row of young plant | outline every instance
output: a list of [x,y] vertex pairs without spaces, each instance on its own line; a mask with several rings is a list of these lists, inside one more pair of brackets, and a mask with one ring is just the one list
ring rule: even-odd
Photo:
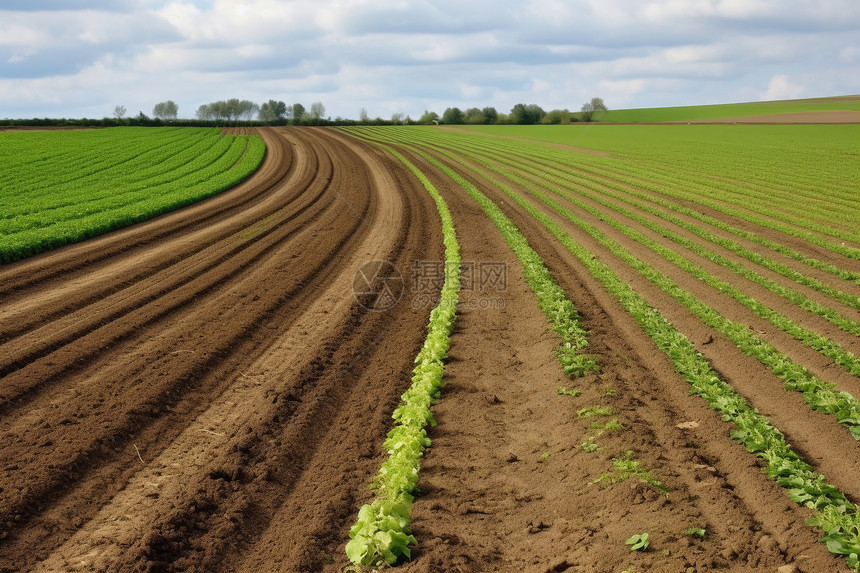
[[[701,267],[692,263],[686,258],[630,227],[617,222],[605,211],[596,209],[576,197],[584,195],[578,188],[575,196],[567,191],[571,188],[563,185],[563,179],[522,164],[517,165],[522,174],[522,180],[530,184],[539,184],[652,250],[719,292],[729,295],[759,316],[841,365],[852,375],[860,376],[860,360],[835,342],[805,328],[783,315],[769,308],[731,284],[716,278]],[[716,260],[737,271],[743,276],[781,293],[787,290],[757,274],[746,271],[743,267],[716,255],[671,232],[651,223],[644,218],[609,203],[597,200],[601,205],[634,219],[663,236],[685,245],[698,254],[711,260]],[[860,334],[860,324],[842,317],[831,310],[815,303],[799,293],[793,293],[793,298],[812,311],[830,320],[843,329],[854,334]],[[729,326],[721,317],[721,332]],[[505,164],[513,167],[513,162],[498,159]],[[715,314],[712,310],[707,309],[706,316]]]
[[483,178],[501,189],[516,202],[545,225],[623,304],[674,363],[676,368],[691,384],[692,392],[701,396],[728,421],[734,422],[738,428],[731,435],[768,463],[766,472],[781,485],[789,490],[790,498],[818,512],[810,522],[826,532],[824,539],[830,551],[846,556],[849,565],[860,571],[860,520],[857,509],[848,499],[795,454],[786,443],[782,434],[757,412],[712,370],[706,358],[696,351],[691,342],[628,285],[619,279],[610,268],[577,243],[548,216],[536,208],[496,178],[480,172],[471,162],[467,162],[457,150],[452,153],[445,149],[435,148],[435,153],[441,153],[461,165],[475,176]]
[[126,149],[108,157],[109,163],[90,173],[79,171],[79,166],[69,163],[46,166],[41,169],[56,169],[61,174],[68,172],[76,175],[34,182],[15,184],[16,193],[25,199],[8,206],[0,219],[0,232],[10,233],[41,225],[39,220],[58,221],[74,217],[76,210],[103,210],[102,206],[110,203],[119,205],[129,202],[122,197],[129,193],[147,191],[164,185],[181,184],[201,177],[202,170],[215,168],[221,170],[232,164],[247,151],[247,138],[225,137],[216,135],[201,142],[181,141],[171,149],[145,150],[138,155],[130,155]]
[[[753,180],[735,175],[708,178],[700,183],[713,189],[710,196],[721,197],[720,193],[724,188],[727,193],[736,197],[732,202],[739,205],[747,204],[746,199],[751,199],[766,212],[768,204],[779,203],[783,212],[792,213],[805,218],[812,214],[818,214],[831,223],[850,218],[860,205],[856,197],[851,194],[841,178],[828,184],[823,181],[823,166],[821,160],[814,163],[818,176],[804,177],[797,164],[792,165],[792,169],[772,169],[775,164],[786,165],[783,156],[765,167],[766,172],[759,171],[757,177]],[[677,179],[695,178],[695,171],[679,172],[675,169]],[[730,160],[737,162],[737,155]],[[663,169],[669,166],[663,164]]]
[[539,307],[547,318],[552,328],[561,338],[561,343],[556,351],[557,357],[566,375],[582,376],[589,372],[595,372],[599,370],[595,355],[583,354],[588,344],[587,333],[581,325],[581,319],[575,306],[562,289],[555,281],[538,253],[532,249],[525,237],[511,220],[492,201],[465,178],[430,155],[418,149],[412,148],[412,150],[454,181],[476,201],[499,230],[507,243],[522,264],[524,277],[537,299]]
[[[773,320],[780,326],[842,364],[850,371],[856,373],[856,358],[828,340],[804,329],[794,323],[769,310],[731,286],[711,280],[711,284],[722,290],[726,290],[761,315]],[[805,307],[830,320],[845,330],[856,333],[857,323],[838,316],[835,312],[809,300],[798,293],[794,293],[751,272],[746,272],[744,276],[768,286],[780,294],[792,293],[793,302],[799,302]],[[547,163],[540,165],[541,169],[530,169],[526,163],[532,163],[536,159],[530,156],[528,162],[523,161],[520,156],[520,162],[516,164],[520,168],[547,178],[546,172],[553,168]],[[683,241],[686,246],[693,246],[692,242],[652,224],[651,228],[665,236],[669,236],[679,241]],[[731,262],[699,247],[696,251],[703,256],[727,264]],[[594,199],[632,218],[637,216],[610,203]],[[505,155],[500,153],[495,141],[491,152],[493,157],[498,160]],[[696,272],[698,277],[708,281],[710,276]],[[733,262],[733,270],[744,269],[741,265]],[[648,223],[643,217],[636,217],[639,222]],[[582,187],[576,186],[577,194],[582,194]],[[690,270],[689,263],[680,262]],[[679,262],[679,257],[674,255],[675,263]],[[591,199],[595,198],[586,193]]]
[[[809,199],[828,202],[832,199],[835,205],[849,207],[842,212],[857,212],[859,198],[845,182],[857,178],[860,172],[854,164],[847,160],[856,149],[857,126],[819,126],[747,127],[746,134],[740,133],[732,146],[720,146],[721,152],[709,154],[709,173],[732,174],[730,180],[744,186],[754,187],[760,190],[766,200],[768,192],[781,200],[805,202]],[[767,142],[756,138],[755,134],[773,128],[783,131]],[[701,171],[703,157],[697,156],[694,162],[688,164],[687,175],[692,176]],[[672,161],[663,164],[667,169],[672,170]],[[846,177],[846,170],[853,168],[854,172]],[[736,169],[739,163],[743,165],[743,170]],[[747,177],[748,173],[756,173],[755,177]]]
[[[786,389],[800,391],[808,404],[814,409],[834,416],[838,422],[847,428],[856,439],[860,440],[860,403],[848,393],[837,391],[834,384],[822,380],[756,335],[745,325],[727,319],[670,279],[633,255],[598,229],[582,220],[571,211],[539,189],[530,181],[500,166],[494,160],[484,157],[475,159],[481,164],[520,185],[561,215],[583,230],[659,288],[674,298],[704,323],[733,341],[742,352],[758,360],[784,381]],[[743,294],[733,287],[717,280],[679,255],[634,230],[617,223],[603,213],[565,194],[567,199],[641,243],[653,249],[693,275],[717,288],[726,285],[728,294]],[[739,302],[746,303],[779,326],[796,335],[814,347],[818,337],[781,315],[744,295],[738,297]],[[827,339],[823,339],[825,343],[815,348],[824,354],[835,358],[850,370],[857,367],[855,357]]]
[[596,192],[624,202],[681,227],[740,256],[799,283],[814,289],[853,307],[860,308],[860,299],[850,296],[816,279],[804,275],[790,267],[744,247],[736,241],[716,235],[671,213],[677,213],[693,219],[707,226],[722,230],[842,279],[860,282],[860,272],[847,270],[803,254],[782,244],[708,216],[663,197],[659,192],[663,187],[662,183],[628,177],[627,172],[619,172],[608,165],[592,163],[573,163],[569,154],[549,150],[541,146],[537,148],[525,145],[514,146],[501,142],[493,142],[494,153],[506,153],[509,158],[526,159],[544,169],[563,171],[569,179]]
[[[680,191],[687,191],[698,197],[704,197],[713,201],[715,205],[723,205],[721,209],[733,209],[752,217],[762,217],[766,220],[775,219],[792,227],[815,230],[829,235],[847,237],[842,235],[845,230],[833,225],[841,220],[851,220],[852,214],[848,207],[835,202],[822,203],[822,195],[808,194],[804,198],[801,193],[790,194],[771,186],[762,187],[760,183],[741,182],[725,178],[709,178],[691,173],[680,172],[676,169],[645,169],[638,167],[638,174],[647,176],[666,183],[665,191],[674,194]],[[775,204],[779,204],[779,209],[774,209]]]
[[481,173],[454,151],[436,149],[475,175],[493,184],[544,225],[618,300],[656,344],[671,360],[676,369],[690,384],[692,393],[701,397],[727,421],[737,426],[730,435],[766,463],[765,473],[787,490],[792,500],[816,512],[810,522],[825,532],[823,539],[831,553],[845,556],[849,566],[860,572],[860,514],[856,505],[797,455],[787,443],[783,434],[755,409],[713,370],[706,357],[697,351],[691,341],[628,284],[619,278],[610,267],[578,243],[546,214],[533,206],[515,191],[494,177]]
[[[851,186],[845,183],[860,178],[860,166],[850,159],[857,151],[856,143],[860,137],[857,126],[798,125],[682,126],[640,126],[623,127],[610,137],[595,137],[594,130],[586,134],[584,140],[597,142],[603,148],[659,171],[675,173],[682,177],[702,178],[718,186],[726,182],[767,198],[768,194],[786,203],[835,198],[838,203],[854,203],[850,210],[857,212],[858,199]],[[566,142],[577,135],[558,130],[555,139]]]
[[[615,190],[605,182],[593,177],[583,176],[572,170],[559,168],[557,163],[542,157],[529,157],[547,173],[551,173],[565,181],[570,189],[614,210],[621,212],[678,243],[692,249],[694,243],[642,216],[620,208],[614,202],[620,202],[686,230],[713,244],[735,253],[739,256],[798,283],[813,289],[843,304],[860,310],[860,297],[849,295],[817,279],[804,275],[791,267],[744,247],[736,241],[715,234],[670,213],[675,211],[697,219],[705,224],[731,232],[731,228],[719,221],[707,218],[696,211],[675,204],[659,201],[650,196]],[[829,273],[843,280],[860,280],[860,273],[840,268],[813,258],[805,257],[796,251],[748,232],[737,229],[735,234],[815,268]],[[724,257],[720,257],[710,250],[700,248],[705,257],[741,274],[746,267],[737,263],[727,264],[722,261],[730,261]],[[747,272],[746,277],[775,291],[759,273]],[[514,160],[512,155],[499,155]],[[633,199],[633,195],[642,200]]]
[[[419,461],[425,447],[431,445],[424,429],[427,423],[436,424],[428,407],[442,384],[444,351],[438,361],[430,355],[419,360],[412,386],[403,397],[403,403],[395,412],[394,417],[399,423],[390,433],[385,445],[391,456],[381,469],[376,482],[385,494],[360,510],[358,521],[350,531],[347,554],[352,562],[358,565],[394,564],[401,556],[410,557],[408,545],[416,543],[408,529],[412,496],[418,477]],[[581,353],[587,346],[587,332],[582,328],[578,311],[554,280],[540,257],[530,246],[523,235],[499,208],[470,183],[455,172],[420,150],[412,150],[454,181],[479,203],[499,230],[522,264],[524,276],[537,298],[539,306],[547,317],[552,328],[562,339],[556,353],[565,374],[577,376],[599,369],[594,356]],[[437,202],[437,206],[445,204],[434,186],[415,165],[398,152],[385,147],[415,174]],[[455,261],[449,259],[446,245],[446,271],[459,269],[459,253]],[[426,368],[420,372],[421,364],[428,360],[432,366],[432,376],[428,376]],[[443,220],[451,216],[445,206]],[[346,131],[361,136],[355,129]],[[434,318],[431,312],[431,331]],[[456,299],[449,301],[456,307]],[[446,272],[446,286],[449,277]]]
[[[588,344],[586,331],[582,328],[580,316],[574,304],[555,281],[539,255],[533,250],[515,224],[491,201],[473,185],[463,177],[420,149],[410,146],[409,149],[422,157],[464,189],[482,208],[486,214],[499,230],[507,243],[523,266],[524,277],[537,298],[538,305],[549,321],[552,329],[561,337],[561,343],[555,353],[566,375],[580,376],[599,369],[594,356],[583,353]],[[373,137],[361,130],[348,130],[355,135],[368,139]],[[386,142],[405,144],[401,138],[389,138]]]
[[[525,157],[525,151],[515,158],[493,145],[492,154],[493,159],[559,185],[575,193],[634,220],[663,236],[691,250],[702,257],[721,265],[785,298],[804,309],[824,318],[843,330],[852,334],[860,334],[860,323],[845,318],[834,311],[745,267],[653,222],[647,218],[623,208],[603,198],[597,185],[581,179],[555,167],[553,163],[534,156]],[[733,286],[715,280],[697,270],[695,274],[722,292],[726,292],[750,308],[760,316],[768,319],[784,330],[843,365],[852,374],[860,374],[860,368],[857,358],[828,339],[800,327],[795,323],[768,309]],[[856,307],[860,307],[860,299],[840,292],[840,302],[847,302]],[[690,268],[689,262],[675,254],[669,254],[673,259]],[[490,153],[476,145],[470,145],[469,151],[475,153]],[[636,203],[636,207],[645,207],[650,214],[664,215],[658,210]],[[700,236],[706,232],[687,224],[686,228],[699,231]],[[810,279],[817,286],[828,287],[814,279]],[[615,200],[619,196],[603,192]],[[736,243],[734,251],[742,248]],[[771,267],[784,265],[773,263]],[[828,291],[827,287],[818,289]]]
[[773,209],[773,201],[761,203],[758,210],[749,209],[737,204],[727,204],[720,200],[720,189],[724,189],[722,185],[711,190],[704,184],[702,178],[677,176],[672,170],[656,170],[650,175],[651,179],[647,179],[649,168],[640,165],[632,166],[607,167],[605,171],[620,181],[631,184],[674,200],[690,201],[762,227],[773,229],[832,251],[851,259],[860,259],[860,249],[841,244],[841,241],[858,241],[857,229],[846,230],[823,224],[809,217],[807,213],[781,213]]
[[[215,130],[195,130],[191,134],[175,129],[156,130],[128,129],[119,134],[112,132],[74,132],[35,134],[3,134],[4,142],[3,158],[13,169],[0,171],[0,184],[28,189],[28,196],[37,196],[56,186],[67,186],[77,180],[97,175],[124,165],[138,167],[171,159],[173,154],[203,142],[208,148],[220,137]],[[119,173],[126,177],[130,173]]]
[[[583,197],[634,221],[662,236],[708,260],[725,268],[765,288],[807,311],[825,319],[846,332],[860,336],[860,322],[845,318],[834,310],[796,291],[774,281],[738,262],[715,252],[684,236],[667,228],[640,214],[625,208],[606,198],[598,192],[592,191],[592,187],[579,181],[564,171],[551,165],[541,164],[539,172],[547,179]],[[854,297],[840,293],[849,305],[860,309],[860,297]],[[653,215],[658,215],[660,211],[629,201],[624,202],[635,206]],[[706,231],[699,229],[698,236],[717,238]],[[496,153],[496,157],[511,160],[510,156]],[[527,165],[520,165],[534,175],[535,171]],[[621,200],[610,192],[606,196]],[[690,230],[693,225],[679,225]],[[744,249],[736,244],[735,252]],[[811,279],[823,287],[829,286]]]
[[88,238],[147,219],[200,200],[237,184],[256,170],[265,155],[265,143],[257,136],[220,136],[215,129],[195,130],[188,134],[185,139],[171,139],[173,148],[160,145],[155,128],[147,139],[158,150],[134,155],[124,150],[121,130],[113,131],[113,139],[103,138],[100,146],[79,149],[78,156],[86,160],[113,145],[119,151],[108,162],[100,161],[98,167],[91,167],[87,176],[66,176],[67,171],[75,172],[78,166],[65,155],[71,166],[67,169],[50,161],[37,169],[42,172],[54,172],[56,179],[47,194],[32,184],[0,188],[0,205],[14,205],[0,222],[0,263],[8,263],[59,246]]
[[[665,209],[658,209],[620,194],[607,191],[607,187],[571,170],[557,168],[559,162],[522,150],[516,155],[506,153],[494,145],[492,151],[493,158],[556,182],[577,194],[635,220],[648,228],[714,262],[721,265],[770,290],[807,310],[828,320],[840,328],[853,334],[860,334],[860,324],[844,318],[834,311],[745,267],[655,223],[643,216],[625,209],[604,197],[623,202],[657,217],[664,219],[782,275],[797,281],[854,308],[860,308],[860,297],[848,295],[816,279],[804,276],[788,266],[753,252],[730,240],[718,236],[667,213]],[[841,278],[855,278],[860,274],[840,269]],[[482,149],[472,145],[469,149],[479,153]]]
[[[767,128],[747,126],[732,133],[724,130],[685,130],[681,128],[653,128],[645,134],[653,148],[642,148],[645,141],[629,144],[610,143],[609,147],[623,157],[632,159],[612,167],[621,172],[626,171],[668,185],[664,192],[689,191],[696,197],[706,197],[729,208],[738,208],[751,214],[802,227],[809,223],[825,232],[828,227],[837,232],[857,229],[857,200],[846,183],[853,178],[844,172],[852,168],[847,158],[855,149],[856,131],[852,134],[846,130],[831,135],[835,141],[824,141],[823,129],[818,126],[816,134],[806,127],[808,137],[792,146],[789,138],[764,134]],[[806,184],[796,184],[792,179],[803,179],[805,174],[807,178]],[[841,227],[840,223],[854,220],[854,225]],[[810,181],[807,177],[814,173],[818,177]],[[774,199],[779,204],[778,212],[774,208]],[[635,141],[636,132],[627,134]],[[821,207],[830,204],[830,211]]]
[[400,559],[411,555],[410,545],[417,543],[410,530],[411,508],[424,449],[431,444],[425,429],[428,424],[436,425],[430,407],[439,396],[443,381],[444,360],[447,356],[459,298],[461,257],[452,216],[442,196],[422,172],[404,156],[389,147],[389,152],[414,173],[434,200],[441,219],[445,252],[445,274],[439,304],[431,311],[426,340],[416,358],[411,387],[401,396],[401,403],[394,412],[395,427],[389,432],[384,447],[390,456],[381,466],[373,485],[379,493],[376,499],[360,509],[357,520],[349,532],[350,541],[346,544],[346,554],[353,564],[376,566],[395,563]]
[[[790,247],[757,234],[729,224],[669,200],[663,199],[650,193],[634,192],[630,193],[640,199],[646,199],[662,208],[690,217],[710,226],[730,233],[811,267],[831,274],[841,279],[860,281],[860,273],[839,267],[835,265],[804,254]],[[777,263],[773,264],[771,260],[755,252],[741,247],[734,241],[710,234],[702,236],[714,242],[737,252],[745,258],[768,267],[782,275],[815,288],[814,279],[808,279],[789,267]],[[819,245],[827,247],[832,244],[818,242]],[[700,231],[690,229],[698,235]],[[666,220],[678,219],[673,217]],[[852,259],[858,257],[850,255]]]

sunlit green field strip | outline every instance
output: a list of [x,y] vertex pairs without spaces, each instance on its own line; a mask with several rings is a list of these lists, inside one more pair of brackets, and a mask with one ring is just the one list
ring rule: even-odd
[[[827,413],[860,440],[860,408],[854,396],[810,371],[801,359],[771,344],[744,323],[727,318],[683,285],[707,284],[716,302],[730,298],[792,337],[829,358],[856,379],[860,363],[851,351],[799,319],[809,314],[825,319],[842,330],[853,345],[858,329],[858,249],[842,242],[838,232],[814,222],[819,210],[807,208],[812,200],[823,210],[840,214],[845,220],[857,221],[851,205],[858,200],[852,178],[855,143],[852,130],[836,130],[827,140],[832,157],[818,164],[819,178],[812,175],[813,159],[796,164],[798,141],[743,127],[746,144],[733,137],[721,139],[719,130],[703,136],[711,158],[696,172],[694,157],[679,157],[675,166],[658,136],[652,141],[653,151],[641,145],[647,135],[612,126],[601,134],[601,150],[611,150],[610,156],[596,156],[535,141],[540,138],[554,139],[562,130],[523,127],[465,131],[428,128],[363,128],[350,131],[358,136],[422,154],[466,190],[470,185],[456,171],[496,187],[543,225],[614,295],[669,357],[694,390],[737,428],[731,435],[769,463],[767,472],[790,492],[792,499],[820,512],[814,522],[831,535],[825,538],[831,551],[847,555],[849,565],[859,569],[860,527],[856,508],[795,454],[772,423],[758,413],[711,369],[710,364],[661,313],[611,269],[630,268],[682,305],[693,316],[734,343],[740,352],[758,360],[784,382],[786,390],[800,391],[811,408]],[[753,196],[763,181],[778,191],[769,198],[770,208],[791,212],[792,193],[781,186],[786,167],[808,175],[804,199],[798,200],[794,224],[781,226],[765,208],[766,202],[743,201],[744,188]],[[724,165],[742,184],[729,180],[711,186],[730,185],[737,191],[736,209],[729,200],[717,219],[696,213],[708,199],[700,180],[718,174]],[[778,311],[747,293],[750,284],[765,288],[786,302]],[[573,230],[584,233],[613,256],[612,268],[588,246],[570,235]],[[732,272],[737,278],[727,282],[694,261],[701,258]],[[655,265],[658,260],[675,265],[677,279],[662,274]],[[821,135],[812,130],[805,150],[813,156]],[[754,149],[755,170],[744,166],[746,148]],[[823,245],[833,251],[824,261],[811,256]],[[807,288],[832,299],[825,304],[807,296]],[[804,227],[816,230],[808,248],[803,246]],[[676,132],[669,137],[679,143],[692,134]],[[700,193],[677,196],[683,188],[694,188]],[[587,147],[581,139],[564,144],[573,147]],[[609,235],[618,233],[625,238],[623,245]],[[774,280],[765,275],[770,271],[786,279]],[[559,216],[573,227],[558,226]]]
[[648,108],[617,110],[611,111],[599,117],[600,121],[623,122],[657,122],[711,120],[736,117],[823,111],[860,110],[860,96],[821,98],[802,100],[794,100],[708,105],[665,108]]
[[258,136],[221,135],[220,130],[211,128],[118,128],[101,130],[0,132],[0,263],[7,263],[59,246],[91,237],[144,220],[213,195],[238,183],[255,171],[265,154],[265,146]]

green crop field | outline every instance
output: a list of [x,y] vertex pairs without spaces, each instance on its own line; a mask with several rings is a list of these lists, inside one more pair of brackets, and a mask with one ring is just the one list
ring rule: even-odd
[[628,123],[679,122],[714,120],[738,117],[828,111],[860,111],[860,96],[842,96],[838,97],[807,99],[709,105],[612,110],[595,118],[602,122]]
[[[799,237],[855,257],[856,249],[842,249],[841,241],[860,242],[860,195],[856,182],[860,180],[860,125],[692,125],[620,126],[572,125],[568,126],[489,126],[468,128],[471,133],[491,139],[508,148],[522,146],[523,151],[542,154],[546,160],[576,158],[578,168],[609,176],[672,200],[689,201]],[[580,148],[603,154],[577,153],[573,155],[563,147]]]
[[0,133],[0,263],[8,263],[59,246],[91,237],[144,220],[210,196],[237,184],[256,170],[265,154],[265,146],[258,136],[221,135],[220,130],[211,128],[167,128],[117,128],[101,130],[53,131],[13,131]]

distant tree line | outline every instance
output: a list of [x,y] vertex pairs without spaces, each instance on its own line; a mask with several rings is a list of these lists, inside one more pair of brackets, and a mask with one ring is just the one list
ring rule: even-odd
[[255,121],[271,125],[281,125],[289,123],[296,125],[319,125],[330,121],[323,117],[325,113],[325,106],[320,102],[314,102],[308,111],[302,103],[296,103],[289,106],[282,101],[270,100],[259,105],[248,100],[240,100],[236,98],[202,105],[197,110],[196,115],[199,120],[220,122]]
[[542,124],[567,124],[579,121],[593,121],[596,112],[608,110],[601,98],[593,98],[590,102],[583,105],[580,113],[572,112],[567,109],[555,109],[547,112],[540,105],[519,103],[513,106],[508,114],[500,113],[493,107],[486,107],[482,109],[475,107],[462,110],[457,107],[450,107],[445,110],[441,117],[435,112],[427,111],[417,120],[417,124],[517,124],[521,125]]
[[519,103],[513,106],[509,113],[500,113],[493,107],[461,109],[457,107],[447,107],[440,117],[436,112],[427,110],[416,120],[395,112],[389,119],[371,118],[366,109],[361,107],[358,120],[339,117],[333,119],[325,117],[325,106],[320,102],[313,102],[308,110],[301,102],[288,105],[281,101],[272,100],[259,104],[243,99],[233,98],[200,105],[196,112],[196,119],[178,119],[178,106],[171,99],[154,105],[151,118],[142,112],[135,116],[127,116],[126,106],[116,105],[112,118],[94,119],[54,119],[0,120],[0,126],[10,126],[105,127],[118,125],[141,126],[175,125],[179,126],[268,125],[372,125],[459,124],[476,125],[507,124],[568,124],[574,122],[588,122],[597,119],[597,113],[608,111],[602,99],[596,97],[582,106],[580,112],[572,112],[567,109],[555,109],[548,112],[538,105]]
[[169,99],[168,101],[159,103],[154,106],[153,113],[154,117],[164,120],[176,120],[178,113],[178,107],[176,103]]

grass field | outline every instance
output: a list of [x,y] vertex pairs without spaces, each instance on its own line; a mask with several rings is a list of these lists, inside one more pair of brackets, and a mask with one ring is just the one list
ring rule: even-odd
[[612,110],[595,118],[601,122],[624,123],[680,122],[711,120],[749,116],[761,116],[779,114],[790,114],[825,111],[860,111],[860,96],[844,96],[840,97],[725,104],[675,107],[647,108]]
[[258,136],[221,135],[219,129],[199,128],[116,128],[101,130],[67,131],[13,131],[0,133],[0,262],[8,263],[52,248],[91,237],[141,221],[199,200],[237,184],[257,169],[266,148]]

